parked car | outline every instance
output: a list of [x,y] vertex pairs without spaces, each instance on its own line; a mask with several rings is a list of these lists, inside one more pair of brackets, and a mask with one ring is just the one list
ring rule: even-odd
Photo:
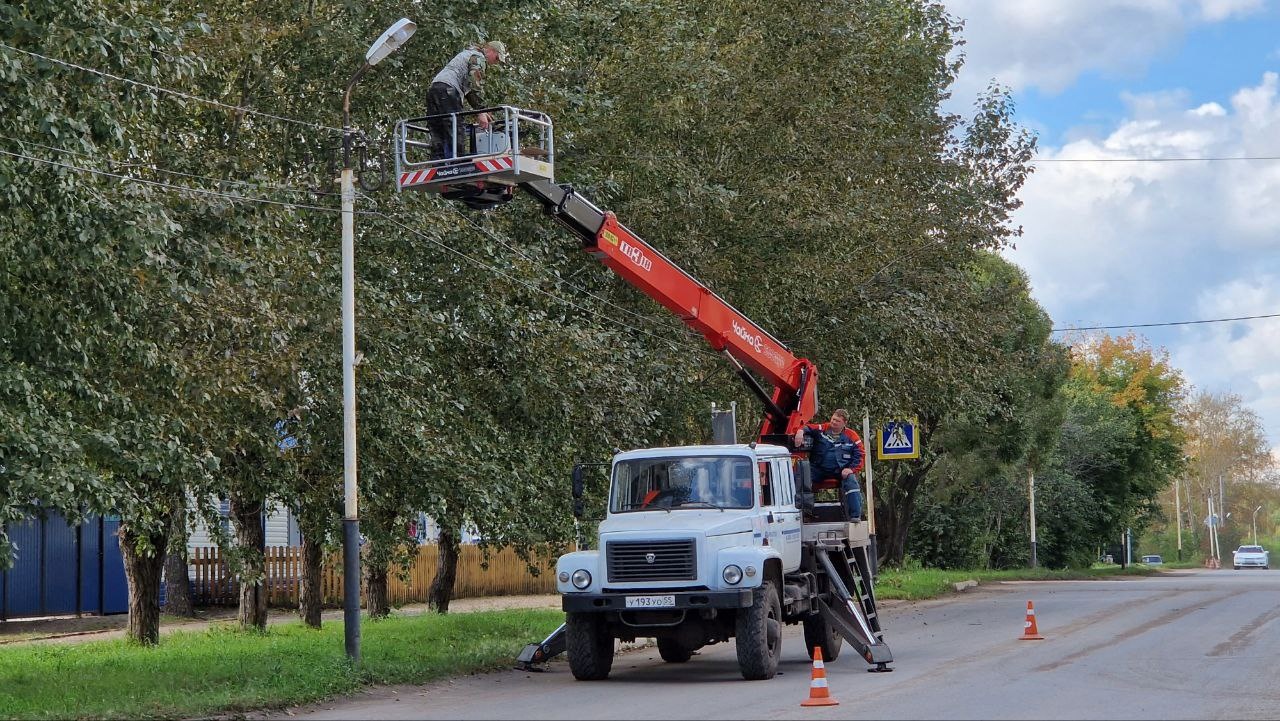
[[1163,560],[1161,555],[1146,555],[1142,557],[1140,563],[1148,565],[1163,565]]
[[1266,569],[1269,568],[1269,551],[1258,545],[1241,545],[1233,554],[1233,568],[1237,570],[1248,567],[1258,567]]

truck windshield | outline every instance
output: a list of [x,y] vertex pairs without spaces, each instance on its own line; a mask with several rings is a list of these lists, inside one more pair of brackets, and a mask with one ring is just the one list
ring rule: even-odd
[[615,464],[610,510],[614,513],[679,509],[736,508],[750,508],[753,504],[753,480],[751,462],[747,457],[706,456],[686,457],[651,458],[623,461]]

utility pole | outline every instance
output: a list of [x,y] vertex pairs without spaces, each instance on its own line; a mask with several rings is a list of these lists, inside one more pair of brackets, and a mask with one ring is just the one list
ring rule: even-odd
[[1218,519],[1214,511],[1214,504],[1211,492],[1206,502],[1209,510],[1210,540],[1210,552],[1211,558],[1217,561],[1219,557],[1219,552],[1217,544],[1217,529]]
[[1037,533],[1035,509],[1035,497],[1034,474],[1033,470],[1028,468],[1029,499],[1030,521],[1031,568],[1037,568]]
[[1182,536],[1181,529],[1182,521],[1180,497],[1180,483],[1178,479],[1175,479],[1175,522],[1177,533],[1177,557],[1178,561],[1182,560],[1183,553],[1182,548]]
[[1224,525],[1226,518],[1226,509],[1224,489],[1224,479],[1223,475],[1219,475],[1219,512],[1223,517]]

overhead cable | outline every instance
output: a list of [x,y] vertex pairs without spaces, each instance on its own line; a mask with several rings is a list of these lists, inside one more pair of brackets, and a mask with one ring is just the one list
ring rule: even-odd
[[337,132],[344,132],[341,128],[334,127],[265,112],[242,106],[233,105],[160,86],[135,80],[104,71],[15,47],[0,42],[0,47],[48,62],[71,68],[178,97],[226,109],[268,118],[279,121],[322,130]]
[[1054,329],[1050,332],[1062,332],[1096,330],[1106,330],[1140,328],[1161,327],[1219,323],[1263,319],[1280,317],[1280,313],[1267,314],[1237,317],[1195,320],[1120,325],[1092,326],[1060,328]]
[[[338,208],[275,200],[253,196],[242,195],[178,185],[145,179],[134,176],[89,168],[0,149],[0,155],[8,156],[62,168],[78,172],[82,172],[139,184],[198,195],[224,198],[230,200],[337,213],[342,211]],[[368,214],[374,211],[360,211]]]

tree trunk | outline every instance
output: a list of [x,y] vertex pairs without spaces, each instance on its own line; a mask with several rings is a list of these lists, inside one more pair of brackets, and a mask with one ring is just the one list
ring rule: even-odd
[[[126,637],[131,641],[147,645],[158,644],[160,623],[160,611],[159,596],[166,538],[166,534],[158,534],[145,537],[135,531],[128,525],[122,522],[118,531],[119,545],[121,550],[128,588],[128,621]],[[138,551],[138,543],[143,540],[150,542],[149,555],[144,555]]]
[[164,572],[166,597],[164,609],[167,613],[178,616],[194,617],[194,610],[190,590],[187,544],[188,535],[186,529],[184,508],[178,507],[175,511],[169,539],[170,548],[165,558]]
[[427,594],[429,606],[433,608],[440,613],[447,613],[455,584],[459,554],[459,543],[457,535],[452,530],[441,530],[438,542],[439,546],[437,572]]
[[234,521],[240,565],[237,575],[239,583],[239,604],[237,621],[241,630],[265,630],[267,619],[267,594],[263,585],[264,575],[265,534],[263,526],[263,502],[258,499],[246,499],[233,494],[230,499],[230,514]]
[[365,561],[365,605],[370,618],[383,618],[390,615],[388,584],[388,566],[366,556]]
[[315,534],[303,534],[302,542],[303,568],[299,598],[299,613],[306,626],[318,629],[322,626],[321,614],[323,604],[322,589],[322,577],[323,545],[317,540],[312,540]]

